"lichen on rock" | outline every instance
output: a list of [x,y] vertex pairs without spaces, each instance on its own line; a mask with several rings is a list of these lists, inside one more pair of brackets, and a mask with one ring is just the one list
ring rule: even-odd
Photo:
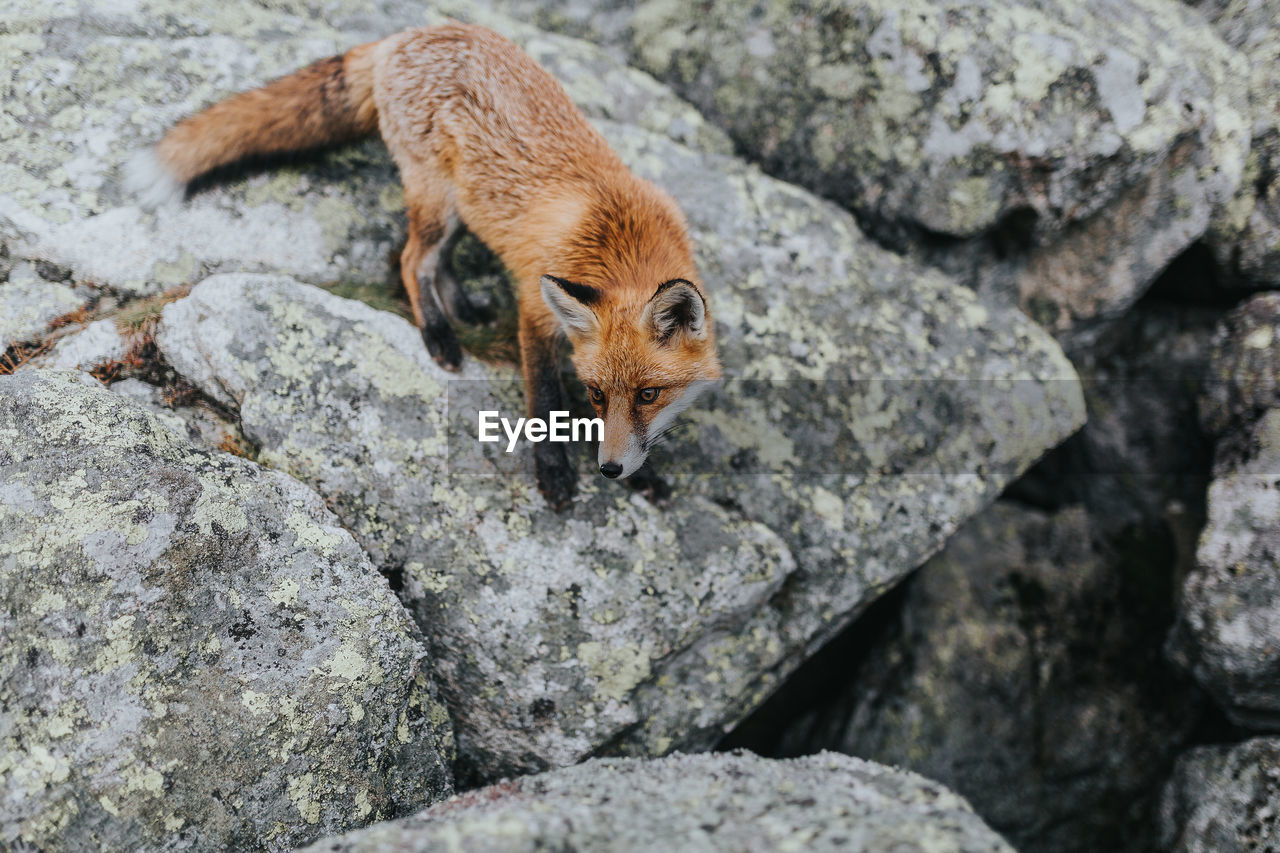
[[424,806],[451,794],[452,729],[435,691],[419,636],[369,559],[314,492],[282,474],[189,443],[122,395],[110,393],[84,374],[32,369],[0,380],[0,635],[0,769],[0,846],[57,850],[281,848]]
[[1227,850],[1270,850],[1280,846],[1280,836],[1275,817],[1280,807],[1280,741],[1273,737],[1259,737],[1236,744],[1207,745],[1189,751],[1181,757],[1165,789],[1160,822],[1160,847],[1174,853],[1214,853]]
[[578,766],[513,780],[464,794],[413,816],[321,842],[306,849],[312,853],[372,853],[384,850],[424,851],[449,848],[476,851],[547,850],[617,851],[691,850],[760,853],[776,851],[878,851],[912,849],[949,853],[1005,853],[1012,850],[997,834],[985,826],[965,801],[945,788],[911,773],[827,752],[791,761],[774,761],[743,753],[707,755],[674,755],[661,760],[595,759]]
[[884,242],[940,266],[997,300],[1015,302],[1066,340],[1087,340],[1099,323],[1128,309],[1171,259],[1202,235],[1243,182],[1250,141],[1247,64],[1193,10],[1162,0],[1064,3],[1008,1],[977,4],[843,0],[816,6],[784,0],[750,4],[724,0],[695,4],[653,0],[635,4],[605,3],[604,10],[565,0],[486,0],[485,6],[611,44],[694,103],[770,174],[801,184],[855,212],[862,227]]

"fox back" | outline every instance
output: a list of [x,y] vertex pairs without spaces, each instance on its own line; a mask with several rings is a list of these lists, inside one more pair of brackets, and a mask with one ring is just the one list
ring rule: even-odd
[[[518,281],[520,349],[531,417],[565,405],[558,377],[557,341],[567,338],[573,345],[572,361],[606,427],[598,461],[606,477],[631,476],[643,465],[649,450],[703,386],[720,375],[709,308],[697,276],[684,217],[669,195],[631,173],[554,78],[513,43],[488,28],[452,23],[402,32],[314,64],[264,87],[232,97],[181,123],[131,166],[131,181],[152,200],[178,193],[209,171],[247,158],[342,144],[378,131],[401,172],[409,224],[400,273],[428,350],[445,368],[456,368],[462,356],[449,321],[472,316],[473,310],[447,268],[447,246],[462,223],[499,255]],[[573,488],[564,449],[536,448],[538,483],[553,505],[564,505]]]

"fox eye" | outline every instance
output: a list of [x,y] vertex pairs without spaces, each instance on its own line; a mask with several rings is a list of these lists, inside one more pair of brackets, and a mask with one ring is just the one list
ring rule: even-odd
[[588,389],[591,402],[597,405],[603,405],[605,401],[605,395],[599,388],[593,387],[589,387]]
[[651,387],[638,390],[636,397],[638,403],[645,404],[649,404],[655,402],[659,395],[661,388]]

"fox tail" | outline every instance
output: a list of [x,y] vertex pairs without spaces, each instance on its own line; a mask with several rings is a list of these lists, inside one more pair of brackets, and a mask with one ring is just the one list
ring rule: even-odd
[[213,170],[251,158],[300,152],[356,141],[377,131],[377,111],[373,98],[373,69],[378,41],[353,48],[345,54],[324,59],[260,88],[235,95],[177,124],[153,148],[139,152],[126,164],[125,185],[148,208],[181,199],[190,183]]

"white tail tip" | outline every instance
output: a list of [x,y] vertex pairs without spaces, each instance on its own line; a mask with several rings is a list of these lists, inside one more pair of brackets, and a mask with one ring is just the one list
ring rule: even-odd
[[126,164],[124,170],[124,186],[127,192],[136,197],[143,208],[149,210],[180,202],[184,195],[185,185],[171,175],[156,155],[153,149],[145,149],[134,154]]

